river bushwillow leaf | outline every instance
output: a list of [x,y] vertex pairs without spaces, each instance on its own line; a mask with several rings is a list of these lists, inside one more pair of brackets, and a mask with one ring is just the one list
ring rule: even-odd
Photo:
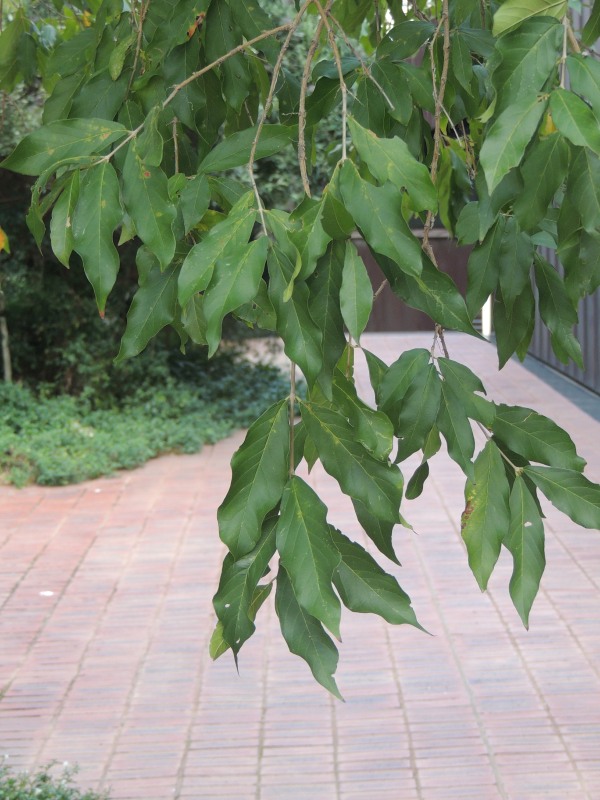
[[219,533],[222,540],[228,547],[234,558],[238,560],[252,550],[260,539],[263,522],[268,513],[279,503],[288,479],[289,463],[289,422],[287,402],[283,400],[271,406],[249,429],[243,444],[234,455],[232,461],[232,481],[227,494],[218,511]]
[[399,469],[388,462],[377,459],[358,441],[353,427],[343,415],[332,409],[312,403],[302,403],[300,405],[302,417],[308,432],[317,449],[324,467],[338,482],[343,492],[365,504],[372,513],[383,520],[394,523],[400,521],[399,509],[402,496],[403,480]]
[[493,441],[489,440],[474,462],[475,477],[473,481],[468,479],[465,490],[465,507],[461,520],[462,536],[467,548],[469,565],[482,591],[486,589],[490,577],[499,556],[502,544],[509,526],[509,487],[499,449]]
[[340,561],[340,556],[333,544],[327,520],[327,508],[312,489],[300,477],[292,476],[283,493],[280,516],[277,524],[276,541],[281,563],[291,581],[295,596],[300,606],[323,624],[339,639],[341,634],[339,628],[341,613],[340,602],[332,587],[333,573]]
[[529,626],[529,614],[538,589],[545,566],[544,539],[544,531],[543,522],[536,502],[522,477],[517,476],[514,481],[509,499],[510,517],[509,533],[503,542],[513,557],[513,570],[509,586],[511,598],[526,628]]
[[298,601],[292,584],[284,568],[280,565],[277,580],[275,607],[279,620],[283,636],[291,652],[303,658],[308,664],[315,679],[336,697],[342,699],[333,675],[336,670],[339,656],[337,649],[320,622],[303,608]]
[[251,636],[255,628],[251,607],[259,583],[266,571],[276,548],[275,529],[277,518],[270,518],[264,525],[262,536],[252,551],[236,561],[230,552],[224,560],[218,589],[213,599],[213,604],[218,618],[222,625],[222,635],[223,639],[236,656],[244,642]]
[[[514,355],[524,359],[537,324],[560,360],[582,366],[580,300],[600,287],[600,62],[592,50],[600,25],[600,0],[567,26],[567,0],[506,0],[490,5],[468,0],[418,4],[389,0],[333,0],[330,21],[310,48],[320,10],[315,3],[268,3],[262,0],[201,0],[195,3],[144,2],[140,20],[118,0],[92,3],[82,26],[52,10],[39,23],[32,4],[16,3],[0,34],[0,90],[8,93],[6,129],[20,141],[1,167],[35,179],[27,223],[40,248],[49,222],[51,248],[66,267],[78,252],[102,312],[117,275],[125,296],[132,297],[117,361],[135,355],[168,325],[184,345],[218,352],[230,315],[260,334],[277,332],[298,383],[251,426],[232,462],[232,483],[218,512],[220,535],[229,549],[215,601],[219,619],[210,646],[212,656],[239,649],[254,631],[256,613],[276,582],[275,606],[288,647],[307,661],[317,680],[335,694],[338,653],[327,630],[339,634],[340,598],[352,610],[377,613],[391,622],[416,622],[408,598],[361,547],[330,526],[323,501],[303,476],[320,461],[350,499],[370,545],[398,564],[393,542],[403,496],[402,459],[409,458],[408,499],[420,496],[442,443],[468,477],[463,530],[470,566],[485,589],[503,543],[513,556],[510,596],[526,626],[544,567],[541,492],[576,523],[600,528],[600,488],[582,475],[584,465],[567,433],[534,410],[517,406],[506,381],[497,391],[506,405],[489,402],[480,379],[461,361],[461,336],[442,339],[453,357],[441,357],[439,327],[482,339],[473,325],[488,297],[493,297],[494,346],[501,367]],[[386,363],[360,346],[366,330],[376,330],[383,296],[374,298],[375,278],[360,255],[369,250],[397,298],[431,318],[432,343],[425,348],[386,351]],[[25,97],[42,86],[48,91],[39,128],[21,137],[13,120],[17,84]],[[461,284],[451,278],[440,241],[446,234],[473,248]],[[354,362],[365,355],[371,386],[363,386]],[[484,429],[488,441],[477,456],[475,423]],[[270,562],[280,558],[278,577],[266,580]],[[295,151],[303,157],[309,176],[301,176]]]

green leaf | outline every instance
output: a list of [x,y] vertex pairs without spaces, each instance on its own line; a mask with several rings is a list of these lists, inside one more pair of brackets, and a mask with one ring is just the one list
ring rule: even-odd
[[130,144],[123,171],[123,198],[125,206],[134,223],[138,235],[144,243],[157,257],[164,270],[171,262],[175,252],[175,238],[172,227],[176,216],[176,209],[169,199],[167,177],[160,168],[145,164],[139,155],[135,141]]
[[500,269],[499,252],[506,225],[506,218],[501,215],[487,233],[482,243],[476,244],[469,256],[467,267],[468,276],[466,298],[466,304],[470,316],[475,317],[479,312],[487,299],[495,290],[499,279]]
[[206,289],[211,280],[217,259],[228,258],[231,252],[239,252],[239,248],[247,245],[256,217],[253,192],[247,192],[234,206],[227,217],[212,228],[205,237],[190,250],[183,264],[179,280],[179,302],[183,308],[195,293]]
[[494,36],[499,36],[534,16],[549,16],[560,20],[567,11],[567,0],[506,0],[494,14],[493,31]]
[[390,182],[381,187],[376,187],[361,179],[355,166],[347,159],[340,172],[340,189],[345,205],[369,244],[376,252],[388,257],[404,271],[416,276],[422,271],[421,250],[419,242],[412,234],[402,216],[402,195]]
[[487,427],[491,427],[495,416],[495,408],[494,404],[474,393],[479,392],[485,394],[485,389],[479,378],[466,366],[450,359],[438,358],[437,362],[445,381],[459,400],[461,405],[468,417],[479,421]]
[[204,295],[204,311],[206,322],[206,336],[209,347],[209,357],[213,355],[220,343],[223,319],[230,312],[254,298],[258,291],[266,261],[268,245],[267,237],[263,236],[248,244],[240,244],[237,248],[229,247],[227,253],[217,258],[211,281]]
[[374,177],[382,184],[389,180],[398,189],[406,189],[411,198],[412,206],[416,210],[437,210],[437,196],[426,165],[417,161],[411,153],[406,143],[400,138],[385,139],[377,137],[373,131],[365,129],[349,116],[348,123],[354,146]]
[[353,381],[338,369],[335,372],[333,387],[333,401],[335,405],[349,420],[355,429],[358,440],[377,458],[381,460],[387,459],[392,449],[393,443],[393,425],[387,416],[382,412],[372,409],[359,398]]
[[404,398],[397,422],[392,419],[395,424],[396,433],[399,439],[396,463],[400,462],[423,447],[428,436],[437,419],[441,398],[441,382],[437,371],[433,364],[428,364],[425,369],[417,373],[412,381]]
[[469,565],[482,591],[486,589],[491,574],[499,556],[502,543],[509,529],[509,487],[499,449],[492,441],[488,441],[474,463],[475,481],[467,481],[465,492],[466,506],[461,519],[462,535],[467,548]]
[[113,242],[113,232],[122,220],[123,213],[120,204],[118,179],[114,169],[110,163],[104,162],[87,170],[82,178],[78,201],[73,213],[72,230],[73,249],[81,256],[86,275],[93,287],[99,311],[103,315],[107,298],[115,283],[120,264],[119,255]]
[[24,137],[10,155],[0,163],[1,167],[22,174],[36,176],[56,166],[65,159],[103,153],[113,143],[127,135],[127,130],[120,124],[100,119],[69,119],[49,123]]
[[403,352],[392,365],[383,372],[378,389],[378,404],[390,419],[398,419],[404,399],[410,387],[419,374],[426,372],[431,358],[430,352],[422,347]]
[[536,284],[538,288],[539,298],[539,309],[541,317],[551,333],[551,340],[553,349],[558,358],[566,364],[570,358],[582,369],[584,368],[583,357],[580,344],[573,332],[573,327],[578,321],[578,315],[568,295],[564,282],[556,270],[542,257],[536,254],[535,261]]
[[401,66],[384,60],[380,60],[373,63],[371,67],[371,73],[374,79],[379,83],[393,107],[387,106],[386,111],[393,119],[404,125],[408,125],[413,111],[413,103],[407,79]]
[[140,353],[148,343],[160,330],[173,321],[176,312],[177,300],[177,281],[178,269],[177,265],[173,265],[163,272],[158,267],[152,270],[143,285],[137,290],[127,315],[127,326],[121,342],[121,346],[116,359],[116,363]]
[[590,48],[594,44],[600,36],[600,3],[594,2],[590,16],[583,28],[581,35],[583,43]]
[[400,586],[394,577],[386,573],[364,548],[335,529],[331,527],[331,538],[341,557],[334,575],[334,582],[344,605],[354,612],[377,614],[391,624],[410,624],[422,629],[412,608],[410,599]]
[[310,315],[310,297],[308,288],[305,282],[299,281],[294,284],[291,298],[286,302],[283,298],[294,273],[295,265],[276,244],[269,248],[268,260],[269,276],[269,296],[275,310],[277,321],[277,331],[283,340],[286,355],[300,367],[311,387],[317,379],[323,367],[322,333]]
[[[212,0],[209,6],[208,11],[204,24],[206,31],[206,58],[209,63],[214,61],[221,56],[228,53],[242,42],[242,33],[236,22],[233,12],[226,0]],[[247,61],[242,54],[237,54],[224,61],[220,68],[223,74],[223,94],[229,106],[238,112],[248,95],[251,85],[251,77]]]
[[252,605],[258,585],[266,571],[270,560],[275,553],[276,545],[275,525],[276,518],[267,520],[261,537],[253,550],[236,561],[230,552],[224,560],[218,589],[213,599],[213,604],[218,618],[222,625],[222,637],[236,657],[242,646],[254,633],[255,627],[253,622]]
[[335,368],[346,346],[343,323],[340,307],[340,289],[342,281],[344,246],[342,242],[336,241],[331,244],[326,253],[318,261],[314,274],[309,278],[308,285],[310,293],[309,305],[312,319],[318,320],[322,334],[321,345],[322,368],[318,378],[318,385],[329,400],[332,395],[332,381]]
[[503,177],[514,167],[521,162],[526,148],[534,135],[547,105],[547,101],[536,97],[532,98],[528,97],[513,103],[503,111],[490,128],[481,149],[480,160],[490,193],[498,186]]
[[373,291],[370,279],[363,261],[353,244],[349,240],[346,244],[341,287],[340,292],[340,300],[341,314],[350,334],[357,343],[369,320],[373,304]]
[[[215,146],[201,163],[198,169],[198,173],[218,172],[237,167],[242,167],[248,164],[253,143],[258,131],[256,126],[232,134]],[[295,131],[294,127],[281,125],[267,125],[263,126],[258,142],[255,158],[259,159],[267,157],[279,152],[290,144]]]
[[378,549],[379,551],[396,564],[400,563],[394,550],[392,542],[393,532],[395,523],[379,519],[365,504],[353,497],[352,502],[358,520],[365,532]]
[[287,399],[274,404],[256,420],[248,430],[243,444],[234,455],[231,462],[232,478],[229,490],[217,513],[220,537],[237,561],[256,547],[260,538],[262,526],[266,516],[279,503],[288,479],[289,463],[289,428]]
[[197,344],[207,345],[206,332],[206,321],[203,307],[205,298],[201,295],[194,295],[182,310],[181,317],[183,328],[193,342]]
[[559,469],[552,467],[544,467],[528,466],[524,468],[524,473],[531,478],[540,491],[548,498],[553,505],[582,527],[600,530],[600,486],[589,481],[579,472],[567,469]]
[[338,651],[318,620],[303,609],[299,603],[290,580],[285,570],[280,566],[277,581],[275,608],[278,615],[283,636],[291,652],[303,658],[308,664],[315,679],[337,698],[342,699],[333,677],[338,661]]
[[499,59],[492,72],[492,83],[496,92],[494,112],[496,116],[516,101],[530,99],[543,89],[549,79],[556,71],[563,40],[563,26],[556,20],[543,16],[526,20],[517,29],[503,35],[496,43],[496,53],[492,60]]
[[546,138],[535,142],[520,168],[523,179],[523,190],[514,203],[514,212],[522,229],[532,231],[545,216],[549,206],[562,183],[567,173],[569,157],[569,148],[565,141],[560,134],[556,133]]
[[68,268],[71,254],[74,246],[72,226],[73,213],[79,196],[80,180],[80,170],[74,170],[53,208],[50,229],[50,239],[53,252],[62,264]]
[[506,221],[498,254],[499,268],[499,286],[506,309],[511,309],[515,300],[530,282],[530,274],[533,263],[534,248],[530,237],[519,229],[518,223],[514,217],[508,217]]
[[325,470],[337,480],[343,492],[349,496],[359,500],[381,519],[390,522],[398,522],[403,483],[402,476],[398,468],[375,458],[356,438],[355,430],[339,412],[323,406],[301,402],[300,406],[303,419],[310,437],[316,446]]
[[555,467],[583,471],[586,462],[577,455],[575,446],[568,434],[551,420],[528,408],[501,404],[497,406],[493,430],[494,434],[512,450],[528,460],[535,461]]
[[575,145],[589,148],[597,154],[600,154],[600,129],[598,119],[588,105],[574,93],[561,88],[555,88],[550,97],[550,110],[553,122],[560,133]]
[[444,380],[441,384],[441,401],[436,422],[440,432],[446,440],[449,455],[461,468],[465,474],[471,481],[475,481],[475,475],[472,461],[475,447],[475,441],[469,420],[460,399],[449,386],[448,381]]
[[584,230],[591,234],[596,232],[600,218],[600,159],[587,148],[578,148],[569,169],[565,199],[563,203],[563,209],[569,201],[580,215]]
[[415,471],[408,482],[405,493],[406,499],[411,500],[418,498],[422,493],[425,481],[427,480],[430,470],[428,461],[424,460]]
[[525,627],[529,628],[529,614],[538,589],[545,566],[544,541],[544,527],[536,502],[522,477],[517,476],[512,487],[509,503],[510,511],[510,524],[509,531],[504,543],[513,556],[513,570],[509,587],[511,597]]
[[451,277],[434,266],[430,259],[423,255],[422,262],[422,272],[418,277],[400,271],[394,263],[383,257],[378,257],[377,260],[394,292],[410,306],[426,313],[432,321],[437,322],[447,329],[461,331],[476,336],[480,336],[473,327],[465,302]]
[[383,38],[377,49],[377,56],[381,58],[386,57],[393,61],[401,61],[415,54],[425,42],[429,40],[435,31],[435,26],[430,21],[414,20],[405,20],[394,26]]
[[499,360],[499,368],[503,367],[515,352],[523,359],[525,355],[532,336],[535,322],[535,301],[531,285],[527,284],[524,290],[516,299],[511,308],[507,308],[501,296],[496,296],[493,309],[494,327]]
[[326,517],[327,509],[313,490],[300,477],[292,476],[289,481],[283,494],[280,517],[277,526],[277,548],[280,554],[280,561],[290,579],[297,602],[306,611],[321,622],[339,639],[340,635],[339,627],[341,615],[341,605],[332,585],[334,571],[340,561],[340,556],[333,544]]
[[19,60],[22,38],[28,28],[28,22],[23,8],[17,8],[14,17],[0,33],[0,89],[4,92],[11,92],[21,77],[22,72]]
[[211,197],[209,184],[205,175],[195,175],[191,180],[187,181],[185,186],[180,195],[180,204],[183,216],[185,235],[200,221],[208,209]]
[[585,99],[589,102],[596,117],[600,119],[600,65],[594,56],[588,56],[581,54],[567,56],[567,64],[571,90]]

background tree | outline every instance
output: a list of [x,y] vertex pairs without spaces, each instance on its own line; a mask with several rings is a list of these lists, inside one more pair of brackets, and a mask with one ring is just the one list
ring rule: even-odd
[[[2,166],[36,178],[27,224],[40,242],[48,222],[54,253],[67,267],[74,252],[79,255],[102,315],[120,269],[120,248],[135,246],[138,279],[117,361],[134,356],[165,326],[216,353],[227,314],[281,336],[290,364],[290,391],[253,424],[232,462],[232,484],[219,512],[220,536],[229,549],[214,602],[219,621],[211,646],[215,657],[230,648],[235,656],[254,630],[255,615],[274,585],[281,630],[290,650],[306,659],[316,679],[337,695],[334,677],[342,602],[353,611],[378,613],[391,623],[418,624],[408,596],[371,556],[328,522],[326,506],[296,471],[301,462],[321,463],[352,501],[358,520],[381,554],[395,561],[391,530],[401,522],[401,500],[419,496],[441,442],[466,475],[463,535],[475,580],[485,590],[503,544],[515,560],[509,592],[525,625],[544,569],[544,531],[538,491],[581,526],[600,528],[600,488],[583,476],[584,465],[567,433],[534,410],[487,401],[481,380],[447,352],[444,328],[478,336],[471,323],[492,293],[499,364],[527,351],[537,307],[560,358],[581,363],[581,349],[572,332],[579,299],[600,284],[600,65],[587,50],[599,33],[600,5],[581,34],[572,29],[566,1],[456,0],[407,4],[391,0],[309,0],[284,5],[280,19],[253,0],[203,0],[188,2],[108,0],[70,5],[77,31],[59,26],[55,46],[46,47],[21,7],[0,37],[0,78],[6,91],[28,76],[22,53],[33,52],[47,93],[40,129],[23,138]],[[403,353],[389,366],[359,345],[375,298],[350,234],[357,228],[363,236],[396,294],[431,317],[435,346]],[[270,208],[261,193],[261,161],[295,151],[304,196],[294,208]],[[458,240],[473,245],[465,299],[438,266],[428,238],[437,217]],[[377,407],[359,398],[352,376],[356,354],[367,358]],[[324,186],[312,171],[324,123],[328,128],[334,165]],[[422,463],[405,487],[399,464],[419,451]],[[556,249],[564,268],[560,271],[543,258],[541,248]],[[295,397],[296,366],[309,387],[304,401]],[[473,426],[484,432],[486,443],[477,455]],[[422,241],[410,231],[414,221],[424,229]],[[296,70],[299,40],[303,48],[301,73]],[[271,567],[276,578],[262,582]]]

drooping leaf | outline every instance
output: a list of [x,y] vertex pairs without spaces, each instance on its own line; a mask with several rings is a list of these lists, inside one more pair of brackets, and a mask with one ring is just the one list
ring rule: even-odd
[[50,229],[50,238],[53,252],[62,264],[68,268],[71,254],[74,246],[72,225],[73,221],[73,213],[79,196],[80,180],[80,170],[74,170],[53,208]]
[[511,597],[525,627],[529,627],[529,614],[538,589],[545,566],[544,539],[544,526],[536,502],[522,477],[516,476],[509,499],[510,515],[510,524],[509,531],[504,543],[513,556],[513,570],[509,587]]
[[479,378],[465,365],[450,359],[438,358],[437,362],[445,381],[459,400],[461,405],[468,417],[479,421],[487,427],[491,428],[495,415],[495,405],[476,393],[485,394],[485,389]]
[[343,603],[351,610],[356,612],[377,614],[391,624],[410,624],[422,629],[412,608],[410,598],[401,588],[396,579],[385,572],[362,546],[352,541],[336,529],[331,528],[331,538],[341,557],[334,575],[334,581]]
[[591,14],[582,31],[582,40],[585,45],[592,46],[600,36],[600,4],[594,1]]
[[445,379],[441,384],[441,401],[436,422],[440,432],[446,440],[449,455],[461,468],[465,474],[471,481],[476,480],[472,461],[475,447],[475,441],[469,420],[460,399],[453,391]]
[[566,286],[557,271],[544,259],[536,254],[535,261],[536,282],[538,289],[540,315],[550,332],[553,349],[559,359],[565,363],[571,358],[582,369],[584,368],[583,357],[580,344],[573,332],[573,327],[578,321],[578,315],[567,293]]
[[383,374],[379,385],[378,398],[378,404],[391,420],[398,419],[404,399],[411,385],[418,375],[426,371],[430,362],[431,356],[430,352],[422,347],[403,352],[399,357]]
[[209,348],[209,357],[214,354],[221,341],[222,323],[225,316],[243,304],[252,300],[258,292],[260,282],[266,262],[268,243],[267,237],[263,236],[249,244],[244,243],[237,247],[228,248],[227,253],[217,258],[211,280],[205,292],[203,308],[206,321],[206,336]]
[[327,520],[327,509],[312,488],[297,476],[293,476],[288,483],[282,497],[281,512],[277,527],[277,549],[280,554],[280,561],[290,579],[296,600],[303,609],[321,622],[339,639],[340,635],[339,627],[341,615],[341,608],[339,600],[333,589],[332,583],[334,572],[340,561],[340,556],[333,544]]
[[530,274],[533,263],[534,248],[530,237],[519,229],[519,225],[514,217],[509,217],[506,221],[498,254],[499,270],[499,286],[505,306],[510,311],[515,300],[530,282]]
[[333,391],[333,401],[336,407],[345,414],[355,429],[357,437],[362,444],[377,458],[382,460],[387,458],[392,450],[393,442],[393,426],[387,415],[382,412],[374,410],[361,400],[357,393],[356,388],[352,380],[337,369],[334,376]]
[[[198,173],[218,172],[237,167],[242,167],[249,163],[252,146],[258,132],[257,127],[252,127],[232,134],[215,146],[202,161],[198,169]],[[258,142],[255,155],[255,159],[261,159],[279,152],[290,144],[294,131],[294,127],[274,124],[263,126]]]
[[123,171],[123,198],[125,206],[135,225],[137,233],[146,246],[156,255],[163,269],[171,263],[175,252],[175,237],[173,231],[173,223],[176,217],[176,210],[169,197],[166,174],[159,168],[145,164],[138,154],[136,142],[130,143]]
[[341,314],[351,336],[357,343],[370,317],[373,304],[373,291],[370,279],[363,261],[353,244],[349,240],[346,244],[340,293],[340,302]]
[[568,55],[566,62],[568,69],[571,90],[582,97],[589,102],[596,117],[600,119],[600,66],[597,60],[594,56],[587,56],[582,54]]
[[526,20],[536,16],[550,16],[560,20],[564,15],[568,6],[566,0],[506,0],[498,9],[494,15],[493,32],[494,36],[499,36],[503,33],[510,30]]
[[244,442],[232,458],[232,480],[226,496],[218,511],[219,535],[227,546],[236,561],[254,549],[260,539],[262,526],[266,516],[279,502],[288,479],[289,463],[289,429],[287,400],[282,400],[272,406],[253,423],[246,435]]
[[275,310],[277,321],[277,330],[284,343],[284,349],[289,358],[299,366],[311,387],[317,379],[322,369],[322,333],[312,318],[310,311],[310,297],[308,288],[305,282],[295,282],[290,299],[286,303],[284,296],[286,289],[290,284],[296,266],[277,245],[269,248],[268,263],[270,280],[269,285],[269,296]]
[[[221,56],[230,52],[242,42],[242,32],[236,21],[233,11],[226,0],[213,0],[209,6],[205,22],[206,34],[206,56],[209,63],[214,61]],[[251,79],[248,63],[243,54],[236,54],[225,60],[221,66],[223,74],[223,94],[227,102],[234,110],[239,112],[250,91]]]
[[547,101],[537,97],[527,97],[513,103],[504,110],[492,125],[481,148],[480,159],[490,193],[497,187],[502,179],[513,167],[518,166],[522,159],[526,148],[536,131],[547,106]]
[[567,173],[569,154],[568,146],[560,134],[554,133],[548,137],[540,140],[535,143],[521,166],[521,173],[523,177],[523,188],[514,205],[514,212],[523,230],[532,230],[545,216],[548,208]]
[[415,375],[404,397],[397,422],[393,419],[398,439],[398,448],[396,458],[397,463],[405,459],[422,448],[437,418],[441,399],[441,383],[438,373],[433,364],[429,364]]
[[579,525],[593,529],[600,529],[600,486],[590,481],[579,472],[573,470],[548,467],[526,466],[524,472],[550,501],[554,505]]
[[113,233],[123,217],[119,196],[119,182],[114,169],[110,163],[104,162],[87,170],[82,178],[78,199],[73,213],[72,226],[72,236],[73,248],[81,256],[86,275],[93,287],[99,311],[103,314],[107,298],[115,283],[120,264],[119,255],[113,242]]
[[430,471],[429,462],[426,460],[420,464],[411,477],[407,484],[405,493],[406,499],[411,500],[418,498],[422,493],[425,481],[427,480]]
[[399,266],[401,270],[413,275],[418,275],[422,270],[421,249],[418,241],[412,234],[402,216],[402,197],[400,191],[389,183],[381,187],[375,187],[362,179],[353,163],[347,160],[342,167],[340,174],[340,188],[346,208],[351,214],[369,244],[376,252],[386,256]]
[[332,409],[312,403],[308,404],[301,402],[300,406],[303,419],[310,437],[316,446],[325,470],[337,480],[343,492],[365,504],[375,515],[388,522],[398,522],[403,483],[402,476],[397,467],[377,459],[358,441],[353,428],[343,415]]
[[218,589],[213,599],[213,604],[218,618],[222,624],[222,635],[224,640],[236,656],[242,646],[254,633],[255,627],[251,609],[257,587],[267,568],[270,560],[275,552],[275,531],[276,517],[266,522],[261,537],[253,550],[236,561],[230,552],[224,560]]
[[117,363],[140,353],[154,336],[163,328],[174,320],[177,306],[177,280],[179,269],[178,265],[172,265],[163,272],[157,267],[152,270],[133,298],[127,317],[127,325],[117,357]]
[[468,276],[466,299],[467,308],[472,318],[476,315],[497,286],[500,270],[499,250],[506,225],[505,217],[500,216],[494,225],[487,233],[482,243],[475,246],[469,256],[467,268]]
[[572,204],[579,214],[584,230],[591,234],[597,230],[600,217],[600,158],[585,147],[576,149],[569,168],[565,199],[561,213],[568,201]]
[[393,522],[382,520],[374,513],[369,508],[366,504],[353,497],[352,503],[358,520],[365,532],[378,549],[379,551],[396,564],[400,563],[394,549],[392,541],[394,527],[395,523]]
[[413,207],[417,210],[437,210],[437,197],[427,167],[415,159],[405,142],[397,136],[391,139],[380,138],[371,131],[364,128],[351,117],[348,121],[353,143],[362,159],[367,165],[373,176],[383,185],[388,180],[399,189],[406,189],[410,195]]
[[34,131],[23,138],[13,152],[1,162],[0,166],[21,174],[34,176],[39,175],[65,159],[104,153],[111,144],[127,135],[127,130],[118,123],[100,119],[90,119],[69,119],[52,122]]
[[280,623],[283,636],[291,652],[303,658],[308,664],[315,679],[337,698],[342,699],[333,676],[336,670],[338,661],[338,651],[318,620],[302,608],[298,601],[291,582],[284,568],[280,566],[277,578],[277,585],[275,599],[275,607]]
[[527,283],[522,292],[516,299],[511,308],[507,308],[500,294],[496,295],[493,308],[494,327],[500,367],[501,369],[516,351],[521,361],[525,357],[533,332],[535,321],[535,301],[530,282]]
[[203,175],[197,175],[187,182],[180,196],[180,201],[184,224],[184,229],[186,234],[200,221],[208,209],[210,202],[210,187],[207,178]]
[[179,282],[179,302],[183,308],[196,292],[204,290],[210,283],[216,262],[219,257],[226,259],[231,251],[239,251],[240,247],[247,245],[256,216],[256,211],[253,206],[254,198],[252,192],[246,192],[235,205],[226,218],[213,227],[204,238],[191,249],[182,266]]
[[467,481],[465,492],[466,506],[461,519],[462,535],[467,548],[469,565],[482,591],[486,589],[490,577],[500,553],[502,543],[509,529],[509,488],[499,448],[489,440],[474,462],[475,481]]
[[528,408],[501,404],[497,406],[493,429],[494,434],[512,450],[530,461],[535,461],[555,467],[582,471],[586,462],[577,455],[575,446],[568,434],[550,419]]
[[600,154],[600,131],[598,119],[588,105],[573,92],[560,88],[555,88],[552,93],[550,99],[550,110],[554,124],[561,134],[575,145],[587,147],[597,154]]

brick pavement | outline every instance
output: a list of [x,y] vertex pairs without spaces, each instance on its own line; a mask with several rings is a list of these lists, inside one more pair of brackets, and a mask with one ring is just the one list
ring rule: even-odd
[[[600,539],[597,532],[581,530],[549,506],[547,525],[547,570],[531,618],[531,631],[524,631],[508,597],[509,560],[503,556],[486,594],[481,594],[469,572],[457,525],[462,507],[463,476],[444,454],[436,457],[424,496],[403,509],[417,533],[400,528],[394,536],[402,566],[396,571],[430,637],[407,626],[392,628],[373,616],[345,615],[338,682],[347,702],[336,702],[314,683],[305,664],[287,652],[277,632],[277,619],[270,604],[261,611],[258,632],[241,653],[239,677],[229,657],[212,664],[206,651],[213,623],[210,603],[224,551],[216,536],[215,511],[227,487],[230,456],[243,437],[239,434],[196,456],[162,457],[136,471],[67,488],[0,489],[0,749],[16,767],[30,768],[53,759],[79,763],[81,785],[111,788],[113,800],[218,800],[445,800],[600,800]],[[567,427],[589,465],[589,476],[600,481],[600,423],[515,362],[497,374],[494,348],[459,335],[448,336],[451,353],[485,376],[492,399],[533,406]],[[347,503],[326,475],[315,469],[310,479],[331,505],[331,521],[364,542]],[[402,348],[431,345],[430,335],[366,335],[364,344],[390,363]]]

